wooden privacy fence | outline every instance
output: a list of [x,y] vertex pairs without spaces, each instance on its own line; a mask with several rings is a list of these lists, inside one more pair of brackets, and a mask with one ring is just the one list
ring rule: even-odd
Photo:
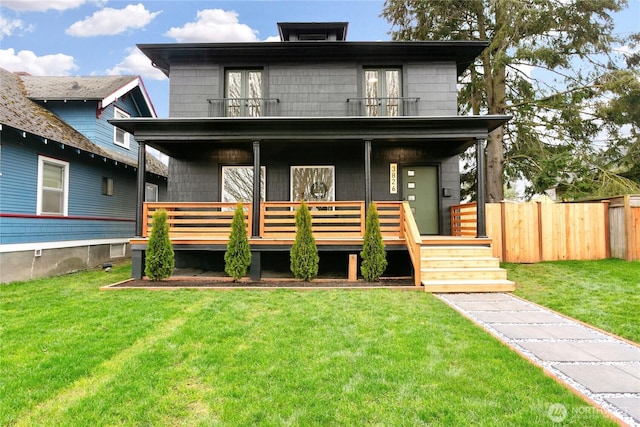
[[[492,240],[493,255],[506,262],[527,263],[532,262],[561,260],[586,260],[616,257],[628,260],[640,260],[640,197],[634,196],[619,197],[620,201],[609,200],[587,203],[515,203],[507,202],[486,204],[486,233]],[[476,235],[476,203],[451,207],[452,234],[458,236]]]

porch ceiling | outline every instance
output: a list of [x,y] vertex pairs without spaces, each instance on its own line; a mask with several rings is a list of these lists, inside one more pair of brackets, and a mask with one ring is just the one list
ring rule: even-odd
[[112,124],[134,135],[135,139],[159,150],[171,157],[184,150],[190,145],[251,142],[258,140],[267,144],[271,141],[285,142],[290,141],[316,143],[326,141],[354,141],[371,140],[373,144],[380,143],[402,143],[437,144],[440,151],[445,151],[452,155],[462,152],[479,138],[487,138],[488,133],[507,122],[512,117],[501,115],[477,116],[386,117],[382,118],[366,117],[269,117],[247,118],[178,118],[156,119],[138,118],[109,120]]

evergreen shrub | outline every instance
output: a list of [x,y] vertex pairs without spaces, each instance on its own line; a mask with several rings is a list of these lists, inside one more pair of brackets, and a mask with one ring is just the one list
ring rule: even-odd
[[310,281],[314,279],[318,274],[319,262],[319,257],[317,247],[312,232],[311,216],[308,207],[303,201],[295,214],[296,230],[295,240],[290,252],[290,267],[295,278]]
[[238,203],[235,210],[232,222],[230,235],[226,251],[224,255],[225,267],[225,272],[236,282],[245,275],[251,262],[251,256],[245,221],[244,209],[242,203]]
[[172,275],[175,263],[174,252],[169,236],[169,226],[167,222],[167,212],[164,210],[157,210],[153,215],[151,234],[149,239],[145,256],[145,275],[154,281],[159,281],[169,277]]
[[378,281],[384,272],[387,266],[385,247],[380,228],[379,218],[376,206],[373,202],[369,207],[367,214],[365,226],[365,233],[363,241],[363,249],[360,254],[362,259],[361,268],[362,277],[367,281],[372,282]]

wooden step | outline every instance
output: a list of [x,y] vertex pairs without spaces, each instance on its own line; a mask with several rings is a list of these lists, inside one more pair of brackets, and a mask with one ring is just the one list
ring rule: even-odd
[[421,266],[424,268],[449,268],[453,266],[457,268],[499,268],[499,259],[494,257],[425,257],[421,259]]
[[434,257],[438,258],[445,257],[451,257],[455,258],[462,257],[492,257],[493,252],[491,246],[441,246],[437,247],[431,246],[421,246],[421,258],[430,258]]
[[423,280],[422,283],[426,292],[451,293],[474,292],[510,292],[515,290],[515,283],[508,280],[473,280],[475,279],[461,280],[454,279],[452,280]]
[[466,268],[450,268],[421,268],[421,280],[465,280],[471,279],[486,280],[503,280],[507,278],[506,270],[499,268],[478,268],[474,267]]

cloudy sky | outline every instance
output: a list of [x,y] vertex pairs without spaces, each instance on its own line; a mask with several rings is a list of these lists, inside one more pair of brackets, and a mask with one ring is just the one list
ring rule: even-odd
[[377,0],[331,1],[186,1],[154,0],[150,1],[100,0],[0,0],[0,66],[10,71],[25,71],[33,75],[99,75],[126,74],[141,75],[159,117],[168,117],[168,81],[162,73],[152,67],[149,60],[136,48],[136,44],[149,43],[259,41],[278,40],[277,22],[306,21],[349,21],[348,40],[389,40],[390,25],[379,16],[385,2]]
[[[168,117],[168,81],[164,75],[152,67],[149,60],[137,50],[136,43],[147,43],[253,41],[277,40],[277,22],[306,21],[349,21],[348,40],[357,41],[390,40],[390,26],[380,15],[384,4],[383,0],[290,1],[278,0],[201,1],[153,0],[0,0],[0,67],[13,71],[25,71],[33,75],[101,75],[124,74],[141,75],[159,117]],[[629,0],[630,7],[616,18],[618,32],[640,31],[640,0]]]

